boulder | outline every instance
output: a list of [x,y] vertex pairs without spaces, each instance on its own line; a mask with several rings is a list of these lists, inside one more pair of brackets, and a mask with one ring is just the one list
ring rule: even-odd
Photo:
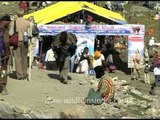
[[85,113],[85,107],[83,106],[75,106],[71,108],[64,111],[60,112],[60,118],[65,119],[71,119],[76,118],[74,119],[78,118],[82,118],[84,113]]

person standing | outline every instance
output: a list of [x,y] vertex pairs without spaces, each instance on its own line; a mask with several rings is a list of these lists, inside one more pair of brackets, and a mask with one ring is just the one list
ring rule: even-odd
[[140,56],[141,58],[139,50],[136,50],[134,55],[133,56],[133,79],[134,79],[138,80],[140,77],[140,70],[139,72],[140,66]]
[[[15,59],[15,65],[16,75],[18,80],[23,80],[27,78],[28,78],[27,71],[28,64],[27,59],[28,48],[28,44],[29,43],[25,42],[24,35],[25,31],[27,34],[29,27],[30,29],[30,22],[27,20],[23,18],[24,12],[24,10],[20,9],[18,12],[18,18],[15,20],[16,24],[16,31],[18,34],[18,45],[14,47],[13,51]],[[14,29],[14,20],[10,25],[10,29]]]
[[46,65],[46,69],[49,70],[57,70],[56,60],[54,54],[55,56],[54,50],[53,52],[52,48],[51,48],[47,51],[45,59]]
[[105,67],[105,59],[103,54],[101,52],[102,50],[99,46],[95,52],[93,58],[94,56],[93,63],[93,68],[95,68],[97,66],[101,66],[101,65]]
[[36,57],[34,54],[34,50],[36,49],[36,44],[39,40],[40,39],[39,36],[39,30],[36,23],[35,22],[34,16],[30,16],[28,19],[30,23],[30,28],[28,30],[28,34],[30,41],[29,47],[30,49],[28,53],[28,55],[31,61],[30,62],[32,63],[32,67],[34,63],[35,63]]
[[148,62],[149,62],[146,58],[144,66],[144,82],[150,84],[150,79],[149,74],[150,66]]
[[156,87],[160,87],[160,63],[157,63],[157,64],[153,71],[155,76],[155,83]]
[[155,42],[154,37],[150,37],[152,38],[149,40],[149,46],[152,47],[153,46]]
[[157,95],[157,91],[156,93],[157,90],[156,89],[160,87],[160,63],[158,60],[158,64],[157,62],[156,66],[153,71],[155,76],[155,81],[151,86],[151,91],[150,89],[149,94],[153,95]]
[[89,48],[87,47],[85,47],[79,61],[78,66],[76,70],[77,73],[83,73],[88,74],[91,63],[90,58],[88,52],[89,54]]
[[7,74],[6,76],[7,68],[7,62],[9,58],[9,45],[8,43],[9,39],[9,35],[7,33],[9,25],[9,24],[11,20],[9,15],[7,15],[3,16],[0,20],[0,71],[1,73],[0,78],[1,76],[0,80],[1,78],[0,83],[1,86],[2,84],[2,95],[4,95],[8,94],[6,87],[7,83]]

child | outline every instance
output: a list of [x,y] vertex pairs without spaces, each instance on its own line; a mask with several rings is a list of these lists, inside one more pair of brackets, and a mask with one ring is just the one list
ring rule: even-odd
[[77,73],[83,73],[88,74],[89,69],[90,65],[90,59],[88,54],[89,52],[89,48],[87,47],[85,47],[79,61],[78,66],[76,70]]

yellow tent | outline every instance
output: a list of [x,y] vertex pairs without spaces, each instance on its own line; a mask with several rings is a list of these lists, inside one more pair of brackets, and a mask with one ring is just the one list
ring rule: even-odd
[[24,16],[25,19],[29,18],[30,16],[34,16],[35,20],[36,23],[41,24],[45,24],[49,23],[53,21],[55,21],[66,16],[83,10],[89,13],[90,14],[95,15],[95,19],[96,18],[107,23],[107,22],[112,21],[119,24],[125,24],[127,23],[125,19],[118,13],[111,11],[101,7],[88,2],[68,1],[70,2],[62,1],[64,2],[59,2],[50,6],[47,7],[41,10],[37,11],[34,12]]

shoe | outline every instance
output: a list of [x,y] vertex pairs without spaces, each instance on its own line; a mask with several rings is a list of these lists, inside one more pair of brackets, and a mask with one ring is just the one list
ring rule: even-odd
[[69,80],[72,80],[72,77],[71,76],[67,76],[68,81]]
[[61,82],[63,83],[64,80],[61,76],[60,81]]
[[8,95],[8,91],[6,90],[7,89],[3,90],[1,94],[4,95]]
[[69,81],[65,80],[61,83],[68,84],[68,82]]
[[27,78],[23,76],[24,77],[16,78],[19,80],[25,80]]

